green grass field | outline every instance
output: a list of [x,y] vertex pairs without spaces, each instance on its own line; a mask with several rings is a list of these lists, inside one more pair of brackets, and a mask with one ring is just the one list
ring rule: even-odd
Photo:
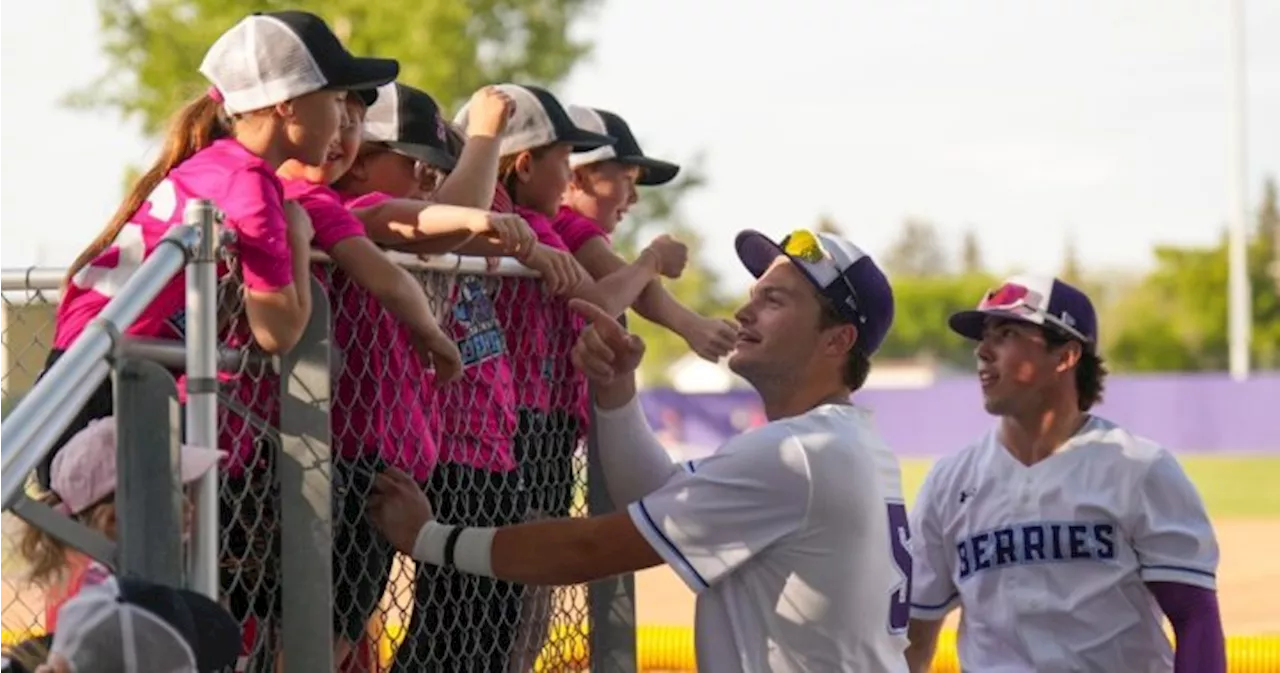
[[[1263,519],[1280,517],[1280,456],[1188,456],[1178,458],[1203,498],[1211,516],[1216,519],[1235,518]],[[933,461],[928,459],[912,459],[902,461],[904,495],[911,504]]]

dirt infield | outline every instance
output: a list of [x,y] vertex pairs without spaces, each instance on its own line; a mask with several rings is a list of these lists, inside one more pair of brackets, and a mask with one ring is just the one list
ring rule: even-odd
[[[1216,523],[1222,559],[1219,571],[1219,591],[1226,632],[1231,635],[1280,634],[1280,616],[1274,607],[1280,603],[1280,553],[1280,520],[1230,520]],[[662,567],[639,573],[636,580],[637,604],[637,625],[693,626],[694,596],[669,569]],[[38,591],[27,589],[15,597],[10,582],[5,581],[3,594],[3,627],[8,634],[21,633],[37,621],[35,615],[43,616],[41,596]],[[412,588],[403,580],[393,591],[399,595],[406,595]],[[395,623],[408,617],[390,609],[387,622]]]
[[[1280,549],[1280,521],[1270,520],[1255,521],[1231,520],[1215,524],[1221,548],[1221,564],[1219,570],[1219,592],[1225,630],[1230,635],[1280,634],[1280,615],[1275,608],[1280,602]],[[637,574],[637,624],[692,626],[694,595],[669,569],[662,567]],[[950,625],[954,626],[955,616],[953,612]]]

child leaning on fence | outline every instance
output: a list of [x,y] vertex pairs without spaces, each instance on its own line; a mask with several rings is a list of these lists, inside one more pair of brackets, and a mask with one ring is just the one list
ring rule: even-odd
[[[301,209],[285,205],[275,170],[286,158],[320,161],[340,120],[340,104],[346,89],[394,78],[397,71],[395,62],[352,59],[319,18],[299,11],[250,16],[220,37],[204,58],[199,70],[213,86],[178,112],[169,129],[159,160],[138,180],[105,229],[71,265],[57,316],[54,344],[45,369],[58,360],[157,247],[165,232],[182,221],[186,204],[191,199],[211,199],[225,216],[224,225],[234,232],[250,333],[261,348],[274,353],[286,350],[298,340],[309,316],[310,298],[305,250],[311,227]],[[175,277],[125,333],[139,336],[176,339],[183,337],[184,282]],[[111,414],[112,390],[107,381],[93,395],[58,445],[91,419]],[[47,486],[52,452],[40,469],[40,481]],[[229,271],[220,264],[220,277]]]
[[[680,166],[645,155],[627,122],[620,116],[608,111],[571,105],[567,111],[578,126],[616,138],[614,145],[573,153],[569,161],[573,173],[560,208],[553,221],[553,226],[580,264],[595,278],[603,278],[628,264],[611,246],[610,238],[627,212],[638,200],[637,186],[658,186],[670,183],[679,174]],[[683,337],[693,352],[708,360],[716,361],[730,352],[737,337],[737,326],[730,320],[702,316],[683,305],[658,282],[651,282],[643,291],[632,306],[639,315]],[[584,378],[568,361],[568,353],[584,324],[577,314],[568,312],[575,329],[565,334],[571,338],[562,345],[562,364],[568,374],[564,379],[563,403],[578,414],[580,421],[585,422],[588,401]]]
[[[51,465],[51,488],[40,495],[39,500],[110,539],[115,540],[117,520],[114,498],[117,485],[117,430],[114,416],[92,420],[69,440]],[[25,579],[46,592],[46,632],[55,630],[57,608],[84,587],[114,580],[111,571],[99,562],[91,560],[35,526],[24,523],[17,548],[25,570]],[[216,450],[183,446],[179,455],[180,479],[184,488],[198,480],[215,467],[224,454]],[[194,504],[189,496],[183,499],[182,533],[184,537],[190,533]]]
[[[346,208],[344,197],[329,186],[352,167],[359,151],[367,106],[379,98],[378,90],[367,90],[346,100],[347,120],[322,165],[310,166],[291,161],[282,166],[286,197],[298,199],[311,217],[318,245],[332,256],[334,267],[316,269],[331,288],[336,342],[343,361],[335,382],[334,403],[331,414],[337,458],[334,463],[335,523],[334,555],[336,659],[342,661],[362,634],[385,589],[395,552],[371,529],[363,514],[372,474],[383,464],[395,466],[426,482],[435,461],[435,449],[416,389],[429,369],[433,380],[446,385],[461,375],[461,362],[456,344],[442,331],[418,282],[376,248],[370,236],[387,245],[405,241],[405,237],[392,233],[394,208],[367,212],[364,223]],[[476,233],[504,237],[524,227],[517,219],[479,210],[421,203],[417,219],[430,210],[433,229],[414,228],[425,245],[438,238],[462,243]],[[513,224],[508,230],[493,227],[496,222]]]
[[[187,200],[210,199],[224,216],[223,227],[235,233],[235,264],[219,264],[219,277],[239,280],[248,330],[234,323],[222,337],[233,348],[253,342],[266,352],[285,352],[298,340],[310,316],[309,219],[303,209],[286,201],[276,170],[288,159],[321,164],[341,122],[345,93],[392,81],[399,70],[395,60],[353,58],[319,16],[297,11],[253,14],[220,35],[206,54],[199,70],[212,86],[177,115],[158,163],[143,176],[106,230],[73,265],[58,316],[53,362],[76,339],[85,325],[116,294],[165,233],[181,221]],[[242,413],[221,412],[219,443],[231,453],[219,511],[222,528],[222,590],[234,612],[245,622],[249,613],[264,615],[278,602],[279,586],[267,583],[278,543],[274,515],[272,452],[264,433]],[[182,338],[183,332],[184,283],[176,277],[127,332],[149,337]],[[223,379],[232,400],[269,422],[274,421],[275,377],[260,372]],[[111,390],[104,385],[81,413],[79,423],[111,412]],[[237,316],[220,310],[220,323]]]

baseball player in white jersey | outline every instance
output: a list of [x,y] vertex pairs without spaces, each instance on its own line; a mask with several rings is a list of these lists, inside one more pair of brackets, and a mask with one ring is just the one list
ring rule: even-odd
[[432,522],[429,504],[410,480],[394,473],[380,476],[373,516],[391,541],[418,560],[528,584],[572,584],[667,563],[698,596],[695,628],[698,666],[701,672],[904,673],[909,608],[911,561],[897,459],[876,433],[867,411],[851,405],[849,396],[865,382],[872,356],[893,322],[893,297],[888,281],[871,259],[850,243],[832,236],[799,230],[777,244],[756,231],[739,234],[736,248],[747,269],[758,278],[746,305],[735,314],[742,328],[729,365],[758,389],[770,422],[727,441],[712,455],[696,463],[674,464],[647,424],[637,397],[633,373],[643,355],[643,344],[597,308],[578,302],[574,306],[592,321],[575,348],[574,360],[595,384],[596,422],[605,479],[614,501],[627,509],[600,517],[535,522],[495,529],[461,528]]
[[[998,673],[1224,673],[1224,643],[1215,588],[1218,547],[1202,501],[1174,457],[1162,447],[1088,412],[1100,400],[1106,371],[1097,351],[1096,315],[1089,298],[1077,288],[1051,277],[1013,277],[984,296],[977,309],[950,316],[951,329],[977,343],[978,376],[986,410],[1000,419],[988,433],[958,453],[940,459],[929,473],[913,507],[911,524],[914,577],[908,661],[914,673],[927,672],[943,618],[955,607],[962,608],[958,646],[962,669]],[[1161,612],[1171,621],[1176,639],[1176,659],[1162,629]]]

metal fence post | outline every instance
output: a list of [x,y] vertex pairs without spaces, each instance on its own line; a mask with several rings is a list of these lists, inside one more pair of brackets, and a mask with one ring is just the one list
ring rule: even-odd
[[[637,658],[635,611],[635,586],[633,573],[598,581],[588,584],[588,600],[590,620],[590,670],[594,672],[621,673],[635,673],[638,667]],[[594,405],[591,405],[587,447],[588,453],[587,504],[589,516],[596,516],[614,511],[615,507],[608,492],[599,455],[599,447]]]
[[332,530],[330,430],[331,360],[330,310],[327,295],[318,281],[312,280],[312,314],[302,339],[281,361],[280,435],[282,444],[278,462],[281,494],[282,647],[285,673],[305,673],[334,670],[333,653]]
[[[186,267],[186,371],[187,375],[186,442],[195,447],[217,448],[217,366],[218,362],[216,249],[218,240],[214,204],[207,200],[193,200],[187,204],[183,222],[200,230],[200,240]],[[190,588],[212,598],[217,598],[219,589],[219,525],[218,470],[212,470],[195,485],[196,520],[192,533],[188,580]]]
[[175,587],[182,587],[184,574],[181,533],[182,492],[179,474],[180,416],[175,380],[166,369],[150,361],[126,358],[118,361],[115,370],[115,422],[117,426],[117,485],[115,496],[117,511],[118,573]]

